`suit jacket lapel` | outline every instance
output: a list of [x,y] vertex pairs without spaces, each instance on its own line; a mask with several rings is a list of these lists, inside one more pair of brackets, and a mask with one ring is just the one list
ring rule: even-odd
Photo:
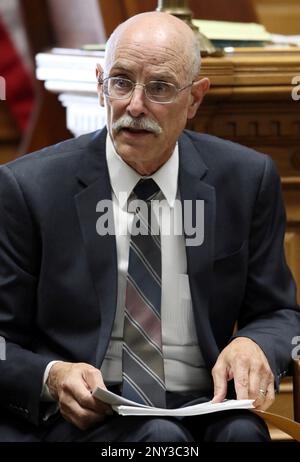
[[186,134],[183,134],[179,141],[179,154],[180,158],[179,177],[179,185],[184,214],[184,230],[188,229],[186,221],[191,219],[190,214],[186,213],[187,201],[191,201],[192,207],[192,223],[196,224],[196,201],[200,200],[204,201],[204,240],[201,245],[193,246],[186,246],[187,263],[195,320],[199,343],[203,355],[208,366],[212,367],[216,360],[219,352],[211,327],[209,319],[209,311],[210,293],[212,286],[214,247],[215,219],[215,188],[204,182],[205,177],[208,169],[202,160],[199,152]]
[[78,179],[82,186],[82,190],[75,196],[75,201],[81,228],[83,240],[87,255],[95,288],[97,293],[101,315],[101,327],[96,357],[96,366],[100,367],[109,343],[115,315],[117,299],[117,264],[116,243],[114,235],[108,235],[100,236],[96,230],[96,224],[100,215],[96,211],[97,204],[102,200],[112,200],[110,183],[106,160],[106,139],[107,131],[105,129],[95,135],[83,157],[82,164],[78,173]]

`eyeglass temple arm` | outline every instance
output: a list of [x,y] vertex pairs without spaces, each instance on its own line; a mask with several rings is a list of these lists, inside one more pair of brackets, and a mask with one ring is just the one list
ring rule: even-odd
[[100,85],[102,85],[104,80],[103,77],[103,73],[101,73],[97,78],[97,83]]

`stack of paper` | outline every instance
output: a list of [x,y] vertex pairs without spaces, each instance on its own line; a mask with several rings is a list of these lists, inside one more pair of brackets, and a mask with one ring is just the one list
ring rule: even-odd
[[232,46],[262,46],[271,41],[271,34],[267,32],[267,31],[263,25],[255,23],[246,23],[222,21],[200,20],[195,19],[193,22],[195,26],[199,28],[201,32],[205,35],[217,46],[223,47]]
[[118,414],[126,416],[143,416],[147,415],[152,416],[164,416],[181,417],[205,414],[222,411],[238,409],[250,409],[254,408],[253,404],[254,400],[226,400],[220,403],[212,403],[211,401],[199,404],[192,405],[175,409],[169,409],[152,407],[143,405],[129,400],[99,387],[98,387],[93,391],[93,396],[105,403],[110,404],[112,407]]
[[276,44],[283,45],[287,45],[296,46],[300,47],[300,35],[286,35],[276,34],[272,34],[271,36],[272,38],[272,42]]
[[49,52],[39,53],[35,56],[37,66],[36,75],[39,80],[44,80],[46,89],[56,92],[84,92],[88,94],[96,95],[96,80],[95,71],[97,62],[103,65],[104,61],[104,51],[86,51],[78,49],[52,48]]

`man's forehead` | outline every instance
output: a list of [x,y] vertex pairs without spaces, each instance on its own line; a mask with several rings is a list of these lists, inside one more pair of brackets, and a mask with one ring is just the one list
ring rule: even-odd
[[181,48],[180,44],[174,43],[170,44],[152,41],[150,40],[145,40],[142,42],[132,41],[122,42],[118,42],[113,50],[113,54],[115,58],[120,56],[125,57],[129,56],[139,58],[144,58],[156,60],[160,59],[165,60],[179,60],[178,52]]
[[179,72],[185,60],[185,58],[182,53],[178,53],[174,48],[166,46],[151,44],[143,46],[140,44],[135,42],[133,43],[121,44],[116,46],[109,58],[110,64],[110,68],[114,68],[118,67],[130,70],[136,67],[162,67],[166,70],[168,69],[172,72]]

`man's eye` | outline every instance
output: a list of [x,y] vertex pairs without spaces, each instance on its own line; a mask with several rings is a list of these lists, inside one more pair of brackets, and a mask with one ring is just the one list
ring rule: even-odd
[[168,93],[170,89],[168,84],[163,82],[151,82],[149,85],[148,89],[152,95],[162,95]]
[[127,80],[123,79],[119,78],[121,79],[115,79],[114,82],[114,87],[118,89],[127,89],[131,87],[131,82],[130,82]]

